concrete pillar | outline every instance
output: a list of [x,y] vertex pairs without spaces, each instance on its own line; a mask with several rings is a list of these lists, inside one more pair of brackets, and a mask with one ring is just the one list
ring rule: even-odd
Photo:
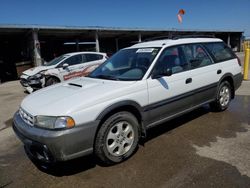
[[228,34],[227,43],[228,46],[231,47],[231,43],[230,45],[231,41],[230,34]]
[[38,32],[37,30],[33,30],[32,32],[32,36],[33,52],[33,56],[34,64],[35,66],[39,66],[42,65],[42,60],[40,50],[40,43],[38,37]]
[[96,52],[100,52],[99,39],[97,31],[96,30],[95,37],[96,51]]
[[173,33],[170,31],[169,30],[168,37],[170,40],[173,36]]
[[119,43],[118,38],[115,39],[116,51],[120,50],[119,49]]
[[141,36],[142,38],[141,33],[139,33],[138,36],[138,42],[142,42]]
[[78,53],[79,49],[79,41],[80,40],[76,39],[76,50]]

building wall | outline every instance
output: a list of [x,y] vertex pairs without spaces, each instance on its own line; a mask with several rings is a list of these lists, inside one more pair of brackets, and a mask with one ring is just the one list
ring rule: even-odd
[[[108,29],[104,30],[96,29],[87,29],[49,28],[51,29],[45,28],[0,28],[0,78],[1,82],[10,80],[17,79],[19,74],[16,70],[22,70],[26,67],[36,66],[40,64],[41,60],[49,61],[55,57],[69,52],[80,51],[94,51],[98,48],[94,42],[98,41],[100,51],[105,52],[110,56],[118,50],[132,45],[142,40],[142,41],[149,38],[161,36],[184,35],[213,35],[224,40],[224,42],[229,44],[235,51],[239,51],[241,47],[242,32],[228,32],[208,31],[210,32],[203,31],[199,32],[195,31],[170,31],[138,30]],[[75,44],[69,45],[65,45],[69,42],[76,42]],[[92,44],[80,44],[80,42],[89,42]],[[38,34],[34,37],[34,33]],[[35,48],[39,46],[39,50]]]

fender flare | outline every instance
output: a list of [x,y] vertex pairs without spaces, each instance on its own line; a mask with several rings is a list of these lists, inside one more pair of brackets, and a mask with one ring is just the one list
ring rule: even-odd
[[235,95],[235,91],[234,87],[235,89],[234,77],[232,73],[225,73],[220,79],[217,86],[217,92],[218,90],[218,89],[223,80],[228,77],[232,80],[232,83],[230,83],[232,86],[232,97],[233,99]]
[[140,122],[139,122],[141,134],[142,134],[142,137],[145,137],[146,135],[146,128],[143,122],[144,118],[143,108],[137,102],[130,100],[124,100],[126,101],[121,101],[113,104],[109,106],[105,109],[97,116],[96,120],[100,121],[101,122],[108,114],[117,109],[120,109],[124,107],[131,107],[135,109],[139,113],[140,117]]

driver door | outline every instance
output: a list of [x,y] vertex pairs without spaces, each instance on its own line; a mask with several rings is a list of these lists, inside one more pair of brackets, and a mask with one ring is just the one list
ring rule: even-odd
[[186,60],[183,51],[183,46],[179,45],[181,46],[169,47],[164,50],[156,63],[152,74],[161,74],[162,70],[166,69],[170,69],[172,71],[172,75],[168,76],[163,76],[159,78],[152,78],[152,76],[147,80],[148,86],[149,104],[145,110],[149,112],[148,121],[150,125],[154,122],[157,122],[168,119],[179,113],[184,111],[192,106],[192,96],[189,92],[194,88],[191,77],[190,72],[190,65]]

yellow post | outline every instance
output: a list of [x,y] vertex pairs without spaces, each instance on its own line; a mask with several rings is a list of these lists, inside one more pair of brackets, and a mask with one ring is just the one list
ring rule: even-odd
[[250,48],[246,48],[245,51],[244,67],[244,71],[243,78],[244,80],[248,80],[248,76],[249,66],[249,62],[250,52]]

